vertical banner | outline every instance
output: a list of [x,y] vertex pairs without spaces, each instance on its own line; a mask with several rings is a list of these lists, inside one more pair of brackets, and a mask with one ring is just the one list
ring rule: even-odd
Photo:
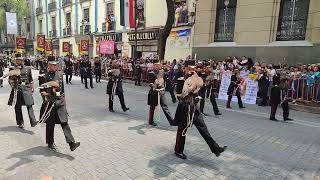
[[16,34],[18,33],[17,24],[17,20],[16,13],[14,13],[6,12],[6,16],[7,28],[7,34]]
[[88,55],[89,47],[89,40],[85,40],[83,39],[81,40],[80,41],[80,55]]
[[69,55],[70,51],[70,46],[69,42],[63,42],[62,47],[62,52],[64,53],[68,53]]
[[45,53],[48,55],[52,55],[53,54],[53,50],[52,41],[51,39],[46,39],[45,42]]
[[44,51],[45,49],[45,35],[41,34],[38,34],[37,37],[37,50],[40,51]]
[[98,43],[96,43],[96,54],[99,55],[100,53],[100,44]]
[[17,37],[16,40],[16,51],[20,53],[21,53],[25,52],[26,46],[26,38],[21,37]]
[[107,54],[109,55],[114,54],[115,50],[115,42],[113,41],[103,40],[105,41],[100,41],[100,54]]

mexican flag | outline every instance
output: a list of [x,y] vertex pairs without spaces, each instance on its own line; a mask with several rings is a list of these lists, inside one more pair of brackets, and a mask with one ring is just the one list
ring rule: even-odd
[[135,15],[134,8],[134,0],[120,0],[120,25],[126,27],[134,28],[134,13]]

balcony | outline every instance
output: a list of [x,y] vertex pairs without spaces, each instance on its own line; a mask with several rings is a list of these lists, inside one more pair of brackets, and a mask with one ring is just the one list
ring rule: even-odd
[[71,35],[72,30],[71,32],[71,27],[67,27],[63,29],[63,36],[71,36],[72,34]]
[[91,34],[91,25],[81,25],[80,28],[80,34],[83,35],[87,35]]
[[56,2],[55,1],[48,4],[48,11],[51,12],[55,11],[56,9]]
[[42,15],[43,13],[43,7],[40,7],[36,8],[36,16]]
[[110,22],[106,23],[107,22],[102,23],[102,32],[116,31],[115,30],[115,21]]
[[65,7],[70,6],[72,4],[72,0],[63,0],[62,2],[62,6]]
[[49,31],[49,37],[54,38],[58,37],[57,36],[57,31],[55,30],[51,30],[53,31]]

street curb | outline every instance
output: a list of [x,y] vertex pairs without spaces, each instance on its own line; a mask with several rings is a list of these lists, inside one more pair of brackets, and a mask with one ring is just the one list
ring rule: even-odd
[[289,105],[290,109],[298,111],[311,113],[316,114],[320,114],[320,107],[316,107],[301,105],[289,103]]

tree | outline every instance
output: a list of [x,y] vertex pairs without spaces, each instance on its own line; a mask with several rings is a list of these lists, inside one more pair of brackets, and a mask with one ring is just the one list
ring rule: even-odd
[[164,60],[165,55],[165,51],[167,39],[169,36],[173,26],[174,20],[175,11],[174,6],[174,0],[166,0],[167,10],[167,18],[166,23],[163,29],[161,29],[159,34],[158,49],[159,60],[161,61]]

